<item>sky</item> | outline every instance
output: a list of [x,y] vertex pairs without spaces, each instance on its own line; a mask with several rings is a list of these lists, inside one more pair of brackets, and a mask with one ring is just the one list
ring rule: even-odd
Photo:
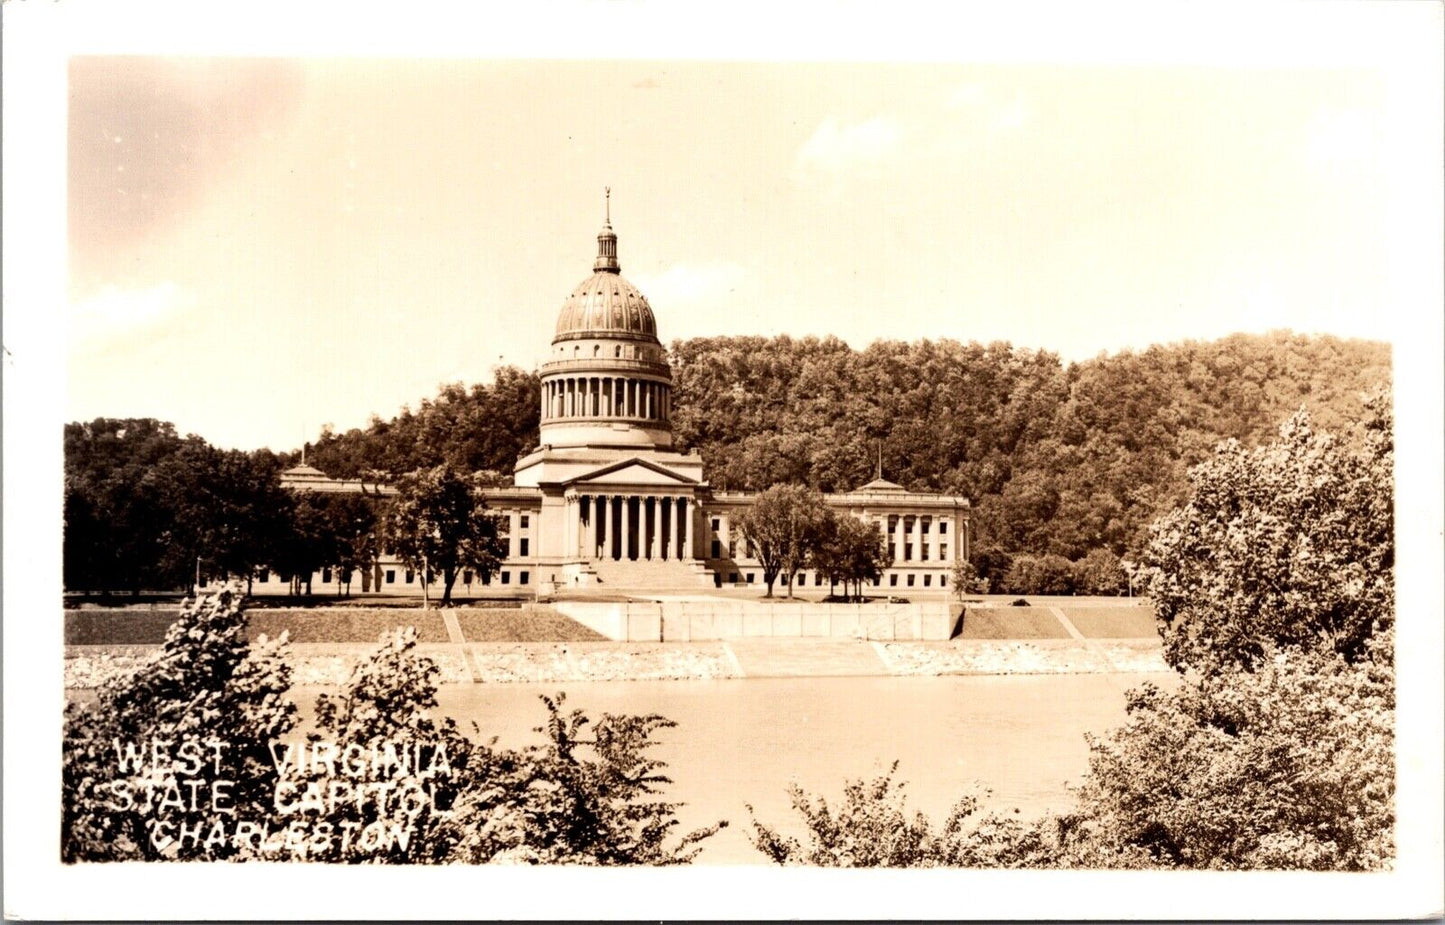
[[1378,67],[1318,60],[1260,67],[1190,63],[447,59],[443,58],[76,56],[68,63],[66,418],[157,416],[224,447],[294,449],[328,425],[344,431],[433,395],[441,382],[486,382],[500,363],[533,369],[544,354],[563,298],[589,274],[608,186],[623,272],[651,301],[663,340],[718,335],[836,335],[859,349],[879,338],[1005,341],[1079,360],[1107,351],[1277,328],[1386,339],[1399,304],[1389,262],[1396,224],[1390,196],[1391,84]]

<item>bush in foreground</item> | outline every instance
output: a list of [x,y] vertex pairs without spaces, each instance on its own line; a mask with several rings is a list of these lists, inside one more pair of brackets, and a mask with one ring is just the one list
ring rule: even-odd
[[108,681],[92,704],[67,706],[63,755],[62,857],[64,861],[249,859],[381,863],[510,862],[614,865],[687,863],[723,822],[674,839],[676,805],[659,797],[668,780],[663,762],[647,756],[656,732],[673,724],[661,716],[604,715],[594,722],[578,710],[564,711],[562,698],[543,698],[548,714],[542,744],[511,751],[465,735],[451,719],[435,720],[438,667],[417,653],[413,628],[390,633],[337,693],[318,697],[315,728],[303,737],[295,735],[295,707],[285,696],[290,683],[284,639],[247,645],[239,595],[230,589],[184,607],[159,654],[133,674]]

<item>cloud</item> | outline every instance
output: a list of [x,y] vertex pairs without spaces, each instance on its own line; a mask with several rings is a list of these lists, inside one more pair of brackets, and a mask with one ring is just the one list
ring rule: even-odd
[[664,311],[676,306],[705,305],[732,295],[747,277],[746,271],[739,265],[723,261],[676,264],[657,275],[636,277],[636,283],[654,307]]
[[904,132],[895,120],[881,116],[853,124],[843,124],[831,115],[821,123],[810,138],[800,148],[795,159],[796,169],[802,174],[838,178],[846,174],[875,174],[886,163],[895,158],[901,152]]
[[147,288],[123,288],[110,285],[71,305],[71,333],[77,341],[88,343],[107,340],[153,327],[196,305],[196,295],[170,281],[165,281]]

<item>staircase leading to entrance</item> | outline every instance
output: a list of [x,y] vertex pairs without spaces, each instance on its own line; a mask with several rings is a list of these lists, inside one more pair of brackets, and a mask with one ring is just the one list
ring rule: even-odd
[[710,573],[696,565],[674,560],[605,560],[595,560],[591,563],[597,577],[599,590],[610,590],[621,591],[635,589],[654,590],[694,589],[713,586]]

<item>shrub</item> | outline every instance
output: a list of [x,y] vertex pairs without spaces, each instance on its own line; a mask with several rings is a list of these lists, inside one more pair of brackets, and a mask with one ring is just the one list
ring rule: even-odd
[[1062,556],[1054,555],[1037,556],[1020,555],[1013,558],[1004,583],[1004,592],[1011,594],[1062,595],[1073,593],[1073,565]]

